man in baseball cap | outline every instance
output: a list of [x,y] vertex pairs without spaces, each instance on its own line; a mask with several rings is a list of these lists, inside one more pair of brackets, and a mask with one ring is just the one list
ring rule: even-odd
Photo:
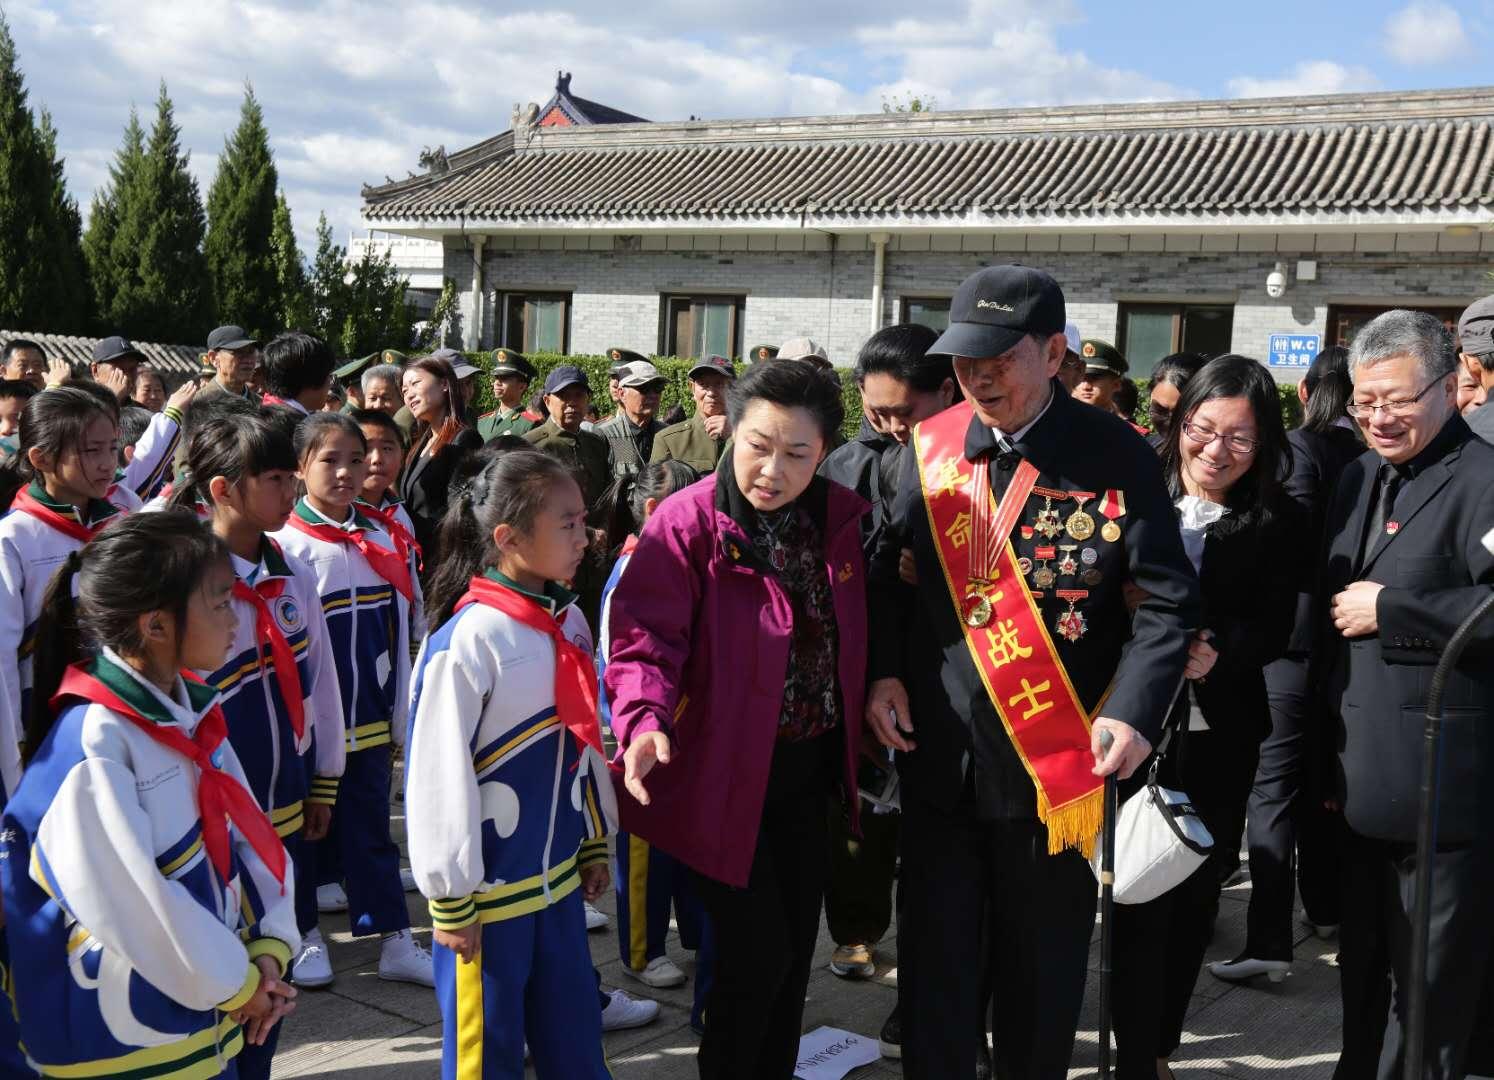
[[611,347],[607,354],[609,360],[608,377],[608,391],[610,400],[616,405],[620,400],[620,381],[624,370],[637,362],[648,362],[648,358],[641,353],[621,347]]
[[1082,336],[1076,324],[1071,321],[1065,323],[1064,333],[1066,341],[1066,351],[1057,376],[1060,382],[1072,393],[1083,377],[1085,370],[1085,364],[1080,352],[1082,345]]
[[110,336],[97,341],[92,351],[91,372],[93,379],[102,383],[113,373],[121,374],[125,380],[124,389],[117,389],[116,393],[121,402],[129,400],[133,393],[134,385],[139,366],[145,359],[142,353],[127,339],[121,336]]
[[[1494,294],[1477,300],[1465,310],[1459,321],[1458,332],[1460,363],[1479,381],[1486,392],[1494,388]],[[1494,408],[1490,405],[1491,398],[1468,415],[1467,422],[1474,432],[1486,441],[1494,442]]]
[[507,434],[521,435],[543,422],[544,418],[524,409],[524,400],[535,375],[535,368],[521,352],[507,348],[499,348],[494,350],[494,362],[492,370],[492,389],[497,408],[478,419],[477,430],[485,441]]
[[259,396],[248,385],[261,358],[261,343],[237,325],[225,325],[214,329],[208,336],[206,362],[215,372],[214,378],[199,391],[198,401],[207,401],[220,396],[239,396],[256,402]]
[[646,360],[638,360],[624,366],[619,373],[618,407],[612,416],[594,426],[594,433],[608,440],[612,457],[614,472],[617,477],[634,475],[651,459],[655,437],[665,426],[657,418],[663,392],[668,382],[652,363]]
[[[902,813],[899,949],[903,1066],[908,1080],[937,1080],[974,1075],[987,965],[995,985],[1023,986],[1023,1004],[997,1002],[995,1048],[1013,1076],[1062,1077],[1068,1068],[1083,999],[1096,902],[1095,879],[1080,849],[1094,841],[1106,775],[1128,776],[1149,756],[1189,659],[1190,628],[1200,624],[1197,578],[1179,541],[1175,515],[1152,451],[1119,418],[1072,400],[1056,377],[1066,351],[1064,294],[1051,276],[1025,266],[993,266],[967,277],[952,299],[950,325],[928,352],[950,355],[964,400],[922,421],[901,462],[894,515],[869,569],[867,723],[883,744],[899,751]],[[1132,619],[1121,587],[1129,580],[1146,583],[1148,597]],[[898,566],[901,550],[911,550],[917,585],[903,583]]]
[[824,347],[808,337],[797,337],[784,342],[778,349],[775,358],[781,360],[799,360],[809,362],[829,371],[833,366]]
[[679,460],[702,475],[715,470],[731,433],[726,410],[726,393],[735,377],[735,370],[730,360],[723,356],[712,355],[694,362],[688,373],[695,410],[694,415],[686,420],[662,429],[655,437],[650,461]]
[[551,370],[544,383],[544,403],[549,416],[545,422],[522,435],[527,442],[558,457],[577,475],[588,508],[594,508],[612,481],[613,474],[607,440],[582,429],[591,395],[585,373],[575,365],[561,365]]

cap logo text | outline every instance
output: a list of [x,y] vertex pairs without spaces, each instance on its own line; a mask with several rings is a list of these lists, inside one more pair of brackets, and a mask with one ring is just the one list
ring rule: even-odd
[[982,299],[977,301],[975,305],[977,309],[990,309],[1007,312],[1014,312],[1014,307],[997,301],[987,300]]

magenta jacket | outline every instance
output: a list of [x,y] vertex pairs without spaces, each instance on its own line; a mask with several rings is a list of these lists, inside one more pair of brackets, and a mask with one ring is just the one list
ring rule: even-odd
[[[622,826],[709,877],[740,888],[747,884],[761,818],[785,685],[792,617],[789,599],[770,569],[754,555],[744,527],[731,514],[745,505],[728,467],[667,498],[648,522],[611,599],[605,687],[620,748],[614,774]],[[825,570],[832,583],[839,644],[845,779],[853,815],[857,814],[856,777],[865,694],[866,598],[859,520],[869,505],[851,490],[817,476],[798,503],[820,526],[826,549]],[[621,780],[621,753],[638,733],[661,730],[671,736],[671,763],[656,767],[644,780],[652,801],[646,808],[628,795]]]

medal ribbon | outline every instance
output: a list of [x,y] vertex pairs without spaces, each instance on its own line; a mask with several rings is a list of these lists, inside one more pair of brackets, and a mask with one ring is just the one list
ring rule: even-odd
[[[237,577],[232,586],[232,595],[254,608],[256,637],[269,643],[276,678],[298,744],[303,737],[305,728],[304,699],[299,672],[293,650],[272,614],[268,601],[282,596],[286,583],[283,578],[274,578],[261,581],[252,586]],[[262,675],[264,667],[264,657],[262,648],[257,648],[257,659]]]
[[[50,703],[55,712],[70,698],[99,704],[129,719],[155,742],[191,760],[199,768],[198,803],[204,847],[222,882],[230,880],[231,856],[229,824],[238,829],[284,889],[287,859],[284,845],[258,803],[236,778],[217,767],[211,758],[226,738],[227,725],[220,706],[215,703],[198,724],[191,739],[177,726],[152,722],[133,709],[79,663],[68,667]],[[191,681],[201,682],[185,670],[182,677]]]
[[454,610],[459,611],[473,602],[484,604],[551,638],[556,650],[556,666],[554,690],[557,713],[563,725],[569,730],[579,746],[590,746],[602,754],[602,740],[598,712],[598,698],[595,666],[590,654],[569,640],[556,617],[533,600],[486,577],[476,576],[471,579],[466,593],[459,599]]
[[408,601],[412,600],[413,593],[408,556],[400,551],[387,549],[367,539],[362,529],[343,529],[332,525],[308,522],[296,512],[289,517],[289,525],[306,534],[329,543],[355,546],[378,576],[388,583]]
[[16,494],[11,505],[13,509],[23,511],[65,535],[84,543],[89,541],[118,515],[112,515],[89,526],[62,514],[35,498],[26,487],[22,487]]
[[[1050,854],[1074,847],[1090,855],[1102,821],[1102,780],[1092,774],[1093,758],[1090,748],[1090,714],[1082,707],[1019,568],[1008,536],[1034,487],[1039,471],[1024,459],[994,514],[991,544],[997,549],[992,586],[983,590],[994,610],[987,626],[971,627],[960,617],[961,632],[993,706],[1036,789],[1038,817],[1047,825]],[[949,593],[960,616],[974,587],[970,579],[971,561],[981,557],[959,550],[970,541],[977,512],[987,515],[994,500],[988,483],[978,489],[976,475],[985,476],[964,458],[963,445],[973,411],[963,402],[919,424],[912,443],[919,467],[922,496]]]
[[1098,512],[1103,516],[1112,521],[1124,515],[1126,511],[1123,491],[1115,489],[1109,489],[1104,494],[1097,508]]

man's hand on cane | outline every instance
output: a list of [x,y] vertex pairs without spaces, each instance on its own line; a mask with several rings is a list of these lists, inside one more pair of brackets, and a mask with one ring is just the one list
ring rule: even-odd
[[[1135,729],[1121,721],[1100,717],[1094,721],[1091,731],[1091,748],[1095,761],[1093,775],[1104,777],[1114,773],[1121,780],[1128,779],[1150,754],[1152,749],[1150,742]],[[1109,732],[1114,741],[1107,749],[1102,747],[1101,732]]]

